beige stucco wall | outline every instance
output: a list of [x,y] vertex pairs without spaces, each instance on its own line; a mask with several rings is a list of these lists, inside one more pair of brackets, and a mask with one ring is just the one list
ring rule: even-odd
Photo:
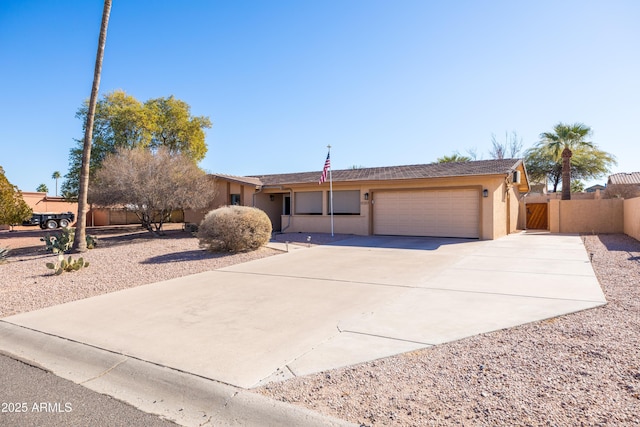
[[[561,200],[562,195],[560,191],[555,193],[548,193],[544,194],[536,193],[531,193],[528,197],[528,201],[535,203],[542,203],[546,202],[550,200]],[[596,192],[592,192],[588,193],[587,192],[573,193],[571,195],[571,200],[591,200],[598,199],[602,198],[602,194],[598,189]]]
[[254,206],[264,211],[271,220],[274,231],[280,231],[283,226],[286,227],[287,223],[287,218],[283,224],[281,219],[284,206],[284,200],[285,196],[289,196],[289,193],[273,194],[275,193],[267,194],[261,192],[256,194],[253,196]]
[[624,207],[623,209],[624,200],[620,199],[602,199],[598,200],[549,200],[549,228],[551,233],[624,233]]
[[624,233],[640,241],[640,197],[635,198],[629,199],[624,200]]
[[492,215],[487,215],[483,214],[484,223],[483,227],[493,227],[493,234],[484,236],[483,239],[495,239],[523,229],[526,218],[524,214],[524,205],[522,201],[522,195],[517,186],[511,185],[500,178],[490,182],[484,182],[491,192],[489,198]]
[[231,194],[239,194],[241,200],[240,205],[247,206],[253,206],[253,196],[256,190],[254,185],[247,184],[243,184],[233,181],[228,181],[221,178],[216,178],[213,182],[216,188],[216,195],[207,208],[196,210],[184,209],[184,222],[195,224],[199,224],[208,212],[219,207],[229,205],[231,201]]
[[42,192],[22,192],[23,198],[26,204],[32,208],[35,213],[57,213],[72,212],[77,215],[77,203],[68,202],[62,197],[47,196],[47,194]]

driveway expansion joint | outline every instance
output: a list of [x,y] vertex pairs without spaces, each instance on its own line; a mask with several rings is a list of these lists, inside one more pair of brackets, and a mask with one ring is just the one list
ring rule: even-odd
[[379,338],[386,339],[394,341],[404,342],[422,345],[429,346],[433,346],[437,344],[425,342],[412,340],[388,336],[376,334],[361,332],[353,330],[343,330],[343,333],[348,333]]
[[434,287],[422,286],[420,287],[416,287],[417,290],[428,290],[448,292],[454,292],[484,295],[495,295],[519,298],[528,298],[558,301],[566,301],[607,304],[607,301],[584,299],[554,297],[535,295],[531,295],[512,293],[479,291],[464,289],[440,288]]
[[345,283],[361,285],[379,286],[384,287],[413,289],[419,286],[404,285],[400,284],[368,282],[351,280],[332,278],[328,278],[305,276],[301,276],[281,274],[275,274],[254,272],[223,270],[215,270],[224,273],[229,273],[245,275],[250,275],[268,277],[275,277],[295,279],[300,279],[318,281]]

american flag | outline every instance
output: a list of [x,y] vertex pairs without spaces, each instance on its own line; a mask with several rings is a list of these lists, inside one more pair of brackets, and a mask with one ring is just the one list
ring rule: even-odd
[[327,173],[330,167],[330,151],[327,155],[322,173],[322,174],[318,183],[321,184],[325,182],[327,177]]

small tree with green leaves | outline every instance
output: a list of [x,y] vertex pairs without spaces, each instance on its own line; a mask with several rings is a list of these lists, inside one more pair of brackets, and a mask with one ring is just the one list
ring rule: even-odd
[[48,193],[48,186],[47,188],[46,184],[42,183],[36,189],[37,193],[38,192]]
[[21,192],[16,186],[11,184],[6,177],[2,168],[0,166],[0,224],[6,224],[10,226],[13,231],[13,226],[20,224],[25,220],[29,219],[33,213],[32,209],[28,206],[24,200]]

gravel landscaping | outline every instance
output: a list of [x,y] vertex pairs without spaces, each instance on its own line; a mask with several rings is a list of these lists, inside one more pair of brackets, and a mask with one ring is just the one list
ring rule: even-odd
[[[584,236],[586,250],[593,255],[593,265],[609,303],[602,307],[487,334],[375,361],[272,384],[253,390],[259,393],[366,426],[533,425],[565,426],[640,425],[640,242],[624,235]],[[152,238],[147,231],[127,227],[97,231],[98,247],[82,255],[92,264],[86,270],[54,276],[44,265],[56,257],[45,252],[39,231],[0,232],[0,247],[12,247],[9,262],[0,265],[0,318],[74,300],[208,270],[277,254],[275,250],[265,248],[255,252],[235,254],[211,254],[199,248],[197,240],[179,228],[168,230],[164,238]],[[309,245],[307,234],[278,236],[277,240]],[[311,244],[323,244],[347,236],[311,235]]]
[[22,230],[13,233],[6,231],[0,232],[0,247],[11,247],[8,262],[0,265],[0,317],[7,316],[115,291],[215,269],[280,253],[274,249],[263,248],[257,251],[245,253],[210,253],[200,248],[197,239],[190,233],[182,230],[180,224],[168,224],[165,236],[155,237],[139,227],[119,227],[89,230],[87,234],[96,235],[98,240],[97,247],[82,254],[71,254],[74,259],[81,256],[90,263],[89,267],[77,272],[66,273],[56,276],[44,265],[48,262],[56,262],[58,256],[46,251],[40,239],[47,232]]
[[501,426],[615,426],[640,425],[640,242],[624,235],[584,236],[586,249],[593,254],[593,266],[609,303],[605,306],[577,313],[478,336],[397,356],[264,386],[257,391],[265,395],[367,426],[452,426],[456,425]]

